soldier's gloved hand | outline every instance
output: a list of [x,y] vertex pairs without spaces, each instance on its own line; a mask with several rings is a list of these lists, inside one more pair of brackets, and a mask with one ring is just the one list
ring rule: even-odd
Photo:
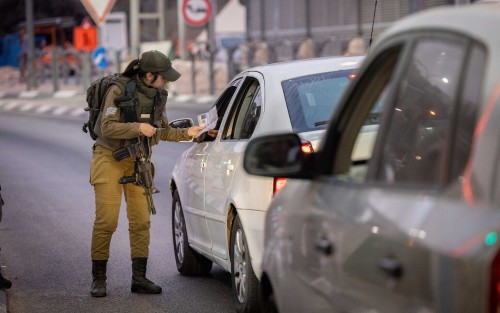
[[140,128],[139,130],[141,135],[144,135],[148,137],[152,137],[156,132],[157,129],[149,124],[145,123],[140,123]]

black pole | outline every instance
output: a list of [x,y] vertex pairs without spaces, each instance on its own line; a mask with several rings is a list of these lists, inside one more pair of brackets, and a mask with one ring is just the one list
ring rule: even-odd
[[362,8],[361,4],[362,0],[358,0],[357,3],[357,32],[358,36],[362,37]]
[[265,0],[261,0],[260,3],[260,9],[261,13],[260,16],[261,28],[260,26],[261,35],[260,37],[261,41],[265,41],[266,37],[265,39]]
[[311,2],[310,0],[306,0],[305,3],[305,16],[306,32],[306,36],[307,38],[311,38],[312,37],[311,24]]
[[34,39],[34,32],[33,9],[33,0],[26,0],[25,5],[26,3],[26,16],[27,38],[28,47],[27,52],[27,67],[28,71],[27,76],[28,74],[27,81],[27,91],[31,90],[35,84],[35,78],[36,74],[35,73],[34,62],[35,56],[34,52],[35,48]]

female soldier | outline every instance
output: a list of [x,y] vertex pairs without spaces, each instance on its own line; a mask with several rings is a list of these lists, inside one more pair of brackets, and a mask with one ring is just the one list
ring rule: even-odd
[[[113,84],[106,93],[104,107],[97,120],[95,131],[98,137],[93,148],[90,183],[94,186],[96,205],[96,214],[93,230],[91,247],[92,269],[93,278],[91,295],[95,297],[106,297],[106,270],[111,238],[117,227],[122,194],[123,192],[127,206],[132,265],[132,278],[131,291],[138,293],[159,294],[163,289],[145,277],[150,244],[150,215],[148,203],[142,187],[132,184],[119,184],[120,177],[133,175],[135,158],[129,157],[117,162],[112,155],[112,152],[130,145],[134,139],[142,135],[150,138],[151,146],[161,141],[187,141],[193,139],[203,127],[197,126],[182,129],[169,127],[165,109],[167,92],[164,88],[168,82],[176,81],[181,75],[172,66],[171,61],[160,51],[148,51],[128,65],[120,79],[124,80],[121,88],[119,83]],[[132,78],[136,80],[135,97],[138,101],[135,121],[127,121],[125,109],[120,108],[114,100],[126,94],[123,85]]]

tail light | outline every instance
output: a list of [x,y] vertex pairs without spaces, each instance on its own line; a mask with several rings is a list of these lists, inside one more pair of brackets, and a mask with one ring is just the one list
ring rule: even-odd
[[[276,177],[275,179],[274,177],[273,190],[273,194],[275,194],[279,192],[287,183],[287,178],[280,177]],[[313,152],[314,152],[313,148],[311,143],[307,141],[303,141],[301,147],[301,151],[305,154],[309,154]]]
[[490,306],[489,313],[495,313],[500,312],[500,253],[498,253],[493,260],[492,265],[491,271],[490,294]]

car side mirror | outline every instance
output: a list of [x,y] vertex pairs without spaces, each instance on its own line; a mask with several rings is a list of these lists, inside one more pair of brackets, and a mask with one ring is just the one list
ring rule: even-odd
[[250,141],[247,145],[244,156],[244,168],[249,174],[270,177],[282,177],[295,178],[303,177],[302,171],[304,167],[303,161],[305,160],[306,156],[302,150],[302,144],[301,139],[295,134],[291,133],[289,134],[274,135],[258,137]]
[[169,127],[174,128],[188,128],[193,126],[194,124],[192,119],[190,118],[179,118],[181,119],[176,119],[172,121],[169,122]]

